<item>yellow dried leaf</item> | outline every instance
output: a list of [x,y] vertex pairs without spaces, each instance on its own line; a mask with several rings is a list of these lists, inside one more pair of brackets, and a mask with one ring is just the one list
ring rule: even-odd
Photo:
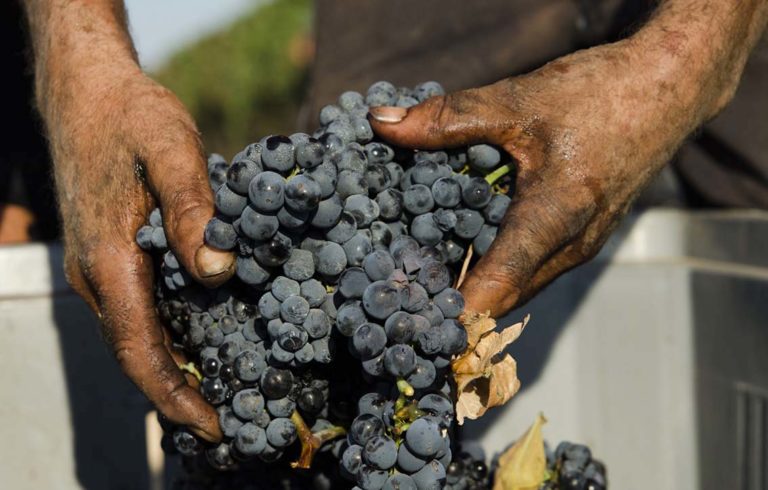
[[546,458],[541,428],[546,422],[546,418],[540,413],[536,420],[523,437],[501,455],[498,470],[496,471],[493,490],[538,490],[546,477]]
[[510,355],[503,352],[508,345],[519,337],[528,321],[529,315],[522,322],[506,328],[500,332],[494,331],[496,324],[488,315],[470,313],[462,318],[468,333],[468,347],[466,352],[452,362],[452,367],[457,386],[458,397],[456,404],[457,421],[462,425],[465,418],[476,419],[483,415],[489,408],[502,405],[508,401],[519,389],[520,383],[516,375],[516,363]]

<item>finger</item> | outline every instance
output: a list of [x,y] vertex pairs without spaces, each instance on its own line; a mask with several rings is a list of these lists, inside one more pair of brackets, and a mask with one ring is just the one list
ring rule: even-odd
[[122,369],[160,411],[175,423],[186,425],[206,440],[217,441],[222,439],[216,412],[186,380],[167,348],[162,327],[153,307],[151,267],[144,255],[129,244],[121,247],[102,247],[95,251],[91,261],[89,278],[97,294],[103,317],[105,339],[113,348]]
[[233,276],[235,259],[232,253],[214,249],[204,244],[203,240],[205,226],[214,214],[213,200],[206,173],[206,165],[197,133],[179,122],[179,127],[161,143],[150,141],[142,153],[147,169],[147,181],[162,210],[164,226],[170,246],[185,268],[196,280],[210,287],[218,286]]
[[440,149],[483,142],[499,144],[511,118],[508,109],[496,103],[490,88],[484,87],[431,98],[420,104],[407,109],[398,107],[374,107],[370,109],[370,120],[373,130],[386,141],[404,147],[426,149]]
[[[594,211],[591,203],[574,195],[565,194],[563,189],[552,189],[551,192],[529,192],[517,197],[510,207],[496,239],[487,252],[469,273],[461,288],[464,295],[467,310],[482,312],[489,311],[493,317],[502,316],[529,297],[534,286],[532,280],[554,255],[570,242],[583,230]],[[556,271],[547,271],[551,281]],[[569,196],[564,198],[558,195]]]

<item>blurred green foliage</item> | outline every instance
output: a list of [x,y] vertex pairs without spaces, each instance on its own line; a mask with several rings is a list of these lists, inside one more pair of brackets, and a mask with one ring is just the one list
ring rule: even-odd
[[237,21],[226,30],[205,38],[175,54],[166,66],[153,75],[158,81],[176,93],[197,121],[207,151],[220,153],[229,158],[248,144],[268,134],[295,132],[297,114],[304,97],[311,46],[310,36],[312,9],[312,0],[276,0],[260,7]]

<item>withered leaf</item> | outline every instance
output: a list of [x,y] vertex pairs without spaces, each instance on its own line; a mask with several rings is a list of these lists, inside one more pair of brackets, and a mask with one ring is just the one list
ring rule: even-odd
[[461,318],[468,333],[468,347],[466,352],[452,362],[452,367],[457,386],[458,397],[456,403],[457,419],[459,424],[463,424],[465,418],[475,419],[480,417],[490,408],[504,404],[519,390],[520,384],[516,374],[516,362],[510,355],[503,352],[508,345],[519,337],[528,321],[530,316],[526,316],[522,322],[506,328],[500,332],[494,331],[496,323],[488,314],[479,314],[471,313]]
[[493,490],[537,490],[545,480],[547,472],[545,451],[541,428],[546,422],[546,418],[540,413],[535,421],[522,438],[500,456],[498,469],[495,475]]

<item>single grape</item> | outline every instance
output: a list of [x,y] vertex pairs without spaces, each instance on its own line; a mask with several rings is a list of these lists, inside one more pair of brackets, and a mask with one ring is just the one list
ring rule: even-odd
[[413,338],[415,334],[415,322],[412,316],[406,312],[400,311],[393,314],[387,318],[384,327],[388,338],[391,342],[401,344],[409,343]]
[[323,158],[326,150],[324,145],[318,140],[314,138],[309,138],[305,141],[299,142],[298,143],[294,142],[295,147],[296,161],[298,165],[304,168],[314,168],[318,166],[323,162]]
[[290,297],[299,296],[300,294],[300,286],[298,282],[283,276],[277,276],[272,283],[271,293],[278,301],[282,302],[286,300]]
[[253,382],[258,380],[266,367],[266,363],[262,354],[251,350],[247,350],[240,353],[235,359],[233,365],[234,374],[241,380],[245,382]]
[[364,175],[365,179],[368,184],[369,192],[373,194],[377,194],[384,190],[389,188],[393,185],[390,173],[383,165],[373,165],[369,164],[364,171]]
[[436,96],[445,95],[445,91],[441,85],[437,82],[433,81],[429,81],[420,84],[415,87],[414,92],[414,96],[420,103],[432,97]]
[[356,475],[359,471],[362,465],[362,446],[356,444],[352,444],[347,447],[342,455],[341,462],[341,467],[352,475]]
[[278,346],[287,353],[293,353],[301,349],[309,341],[308,333],[301,327],[291,323],[284,323],[280,328],[277,341],[277,346],[272,345],[273,353]]
[[359,194],[368,195],[369,185],[363,173],[361,173],[351,170],[344,170],[339,173],[336,189],[339,196],[343,199],[345,199],[350,196]]
[[339,278],[339,291],[345,298],[352,299],[357,299],[361,298],[366,288],[371,282],[363,269],[359,267],[349,267],[343,272]]
[[246,197],[249,193],[249,184],[253,178],[257,176],[263,169],[259,162],[248,159],[241,159],[233,163],[229,168],[227,172],[227,186],[233,191]]
[[321,190],[320,186],[311,176],[303,174],[298,174],[289,179],[285,187],[285,205],[295,211],[302,212],[307,212],[316,209],[321,199]]
[[246,456],[254,456],[263,452],[266,446],[267,442],[266,434],[264,429],[252,423],[246,423],[238,429],[234,439],[234,445],[238,452]]
[[435,202],[430,188],[425,185],[419,184],[414,184],[404,191],[403,196],[403,205],[406,210],[416,215],[420,215],[429,212],[434,208]]
[[391,147],[383,143],[377,142],[366,143],[364,147],[364,151],[366,155],[367,159],[370,164],[385,164],[392,161],[394,157],[394,152]]
[[335,324],[340,333],[345,336],[351,337],[357,329],[367,321],[366,316],[360,301],[350,301],[343,304],[338,310]]
[[378,417],[368,414],[361,414],[354,419],[349,429],[349,435],[352,441],[357,444],[363,446],[371,439],[376,436],[384,434],[384,424]]
[[411,475],[419,490],[441,490],[444,485],[446,474],[443,466],[438,460],[432,460],[417,472]]
[[352,337],[352,341],[355,351],[361,359],[366,360],[370,359],[381,354],[386,346],[387,340],[386,334],[384,330],[381,326],[371,323],[364,323],[356,329]]
[[371,241],[369,237],[362,233],[358,232],[351,238],[342,245],[347,259],[347,264],[350,266],[360,266],[367,255],[371,253],[373,249]]
[[275,448],[284,448],[296,441],[297,433],[295,425],[287,418],[274,418],[269,424],[266,430],[267,441]]
[[398,464],[399,469],[407,473],[414,473],[418,471],[426,465],[427,461],[426,459],[419,456],[414,453],[408,448],[407,444],[400,444],[398,451],[397,466]]
[[344,250],[341,245],[333,242],[323,242],[314,254],[316,265],[316,270],[321,274],[328,276],[335,276],[341,273],[347,265],[347,258]]
[[432,184],[431,189],[434,200],[437,205],[443,208],[452,208],[458,205],[461,201],[461,186],[454,178],[448,177],[443,177],[438,179]]
[[263,212],[274,212],[280,209],[284,203],[284,194],[285,180],[280,174],[268,171],[259,174],[250,181],[248,188],[248,194],[252,206],[257,210]]
[[[214,217],[207,223],[204,233],[204,237],[205,243],[215,248],[226,250],[231,250],[235,245],[237,241],[237,234],[232,224],[218,217]],[[161,228],[157,228],[153,231],[152,240],[152,245],[156,248],[164,248],[167,246],[164,233]],[[162,234],[162,242],[155,239],[155,235],[158,229]]]
[[458,318],[461,313],[463,312],[465,303],[463,296],[458,290],[451,288],[446,288],[435,296],[433,300],[434,304],[441,310],[445,318]]
[[310,221],[311,225],[320,229],[329,229],[333,227],[338,223],[343,211],[343,203],[338,194],[333,194],[328,198],[319,202],[318,206],[313,216]]
[[362,300],[363,306],[367,314],[376,319],[383,320],[387,318],[400,309],[401,299],[400,292],[393,284],[388,281],[375,281],[365,289]]
[[311,308],[321,307],[326,300],[326,289],[317,279],[308,279],[310,280],[304,281],[300,284],[300,295],[307,300]]
[[280,173],[284,173],[290,170],[294,165],[294,148],[293,144],[289,138],[285,136],[280,135],[278,136],[272,136],[265,138],[262,150],[261,159],[265,167]]
[[411,225],[411,235],[422,245],[433,246],[439,243],[443,238],[443,233],[436,221],[433,214],[429,212],[415,217]]
[[219,425],[224,436],[232,439],[243,424],[229,406],[221,406],[217,408]]
[[280,309],[281,313],[281,317],[283,321],[295,324],[299,324],[303,323],[309,313],[310,307],[306,299],[300,296],[291,296],[282,302]]
[[381,394],[376,392],[368,393],[359,398],[358,403],[358,414],[370,414],[378,417],[382,417],[384,407],[387,401],[386,397]]
[[484,220],[482,216],[478,211],[469,209],[460,209],[455,212],[457,220],[454,231],[458,237],[468,240],[473,239],[480,231],[484,223]]
[[434,364],[428,360],[417,356],[415,369],[406,379],[410,385],[416,389],[425,389],[431,386],[436,381],[436,368]]
[[387,470],[393,467],[397,460],[397,446],[394,440],[385,435],[378,435],[369,439],[366,443],[363,450],[363,460],[369,465],[380,470]]
[[387,481],[382,488],[385,490],[418,490],[416,484],[412,478],[408,475],[400,473],[395,473],[389,477]]
[[288,397],[270,400],[266,402],[267,411],[274,417],[290,417],[296,407],[296,403]]
[[262,392],[265,396],[271,399],[281,398],[287,395],[292,389],[294,381],[293,375],[290,371],[271,367],[267,367],[261,377],[260,384]]
[[484,209],[483,212],[486,222],[487,222],[493,225],[499,225],[502,221],[511,202],[511,200],[508,196],[501,194],[494,194],[489,203]]
[[497,149],[489,145],[483,144],[470,146],[467,150],[468,159],[470,166],[482,172],[487,173],[494,169],[501,162],[501,154]]
[[397,344],[387,348],[384,357],[384,366],[388,373],[396,377],[404,377],[410,374],[416,368],[416,354],[411,346],[404,344]]
[[232,401],[232,408],[235,414],[240,418],[247,421],[252,420],[258,413],[264,409],[264,399],[261,394],[257,389],[246,389],[236,393]]
[[492,191],[490,185],[486,180],[480,177],[472,177],[462,184],[462,199],[466,206],[473,209],[480,209],[488,205],[492,196]]
[[344,210],[351,214],[354,218],[359,228],[364,228],[368,226],[379,217],[379,207],[377,203],[364,195],[350,195],[345,201]]
[[429,294],[434,295],[448,287],[451,282],[451,274],[448,268],[443,264],[435,260],[426,260],[422,265],[418,273],[417,280],[426,290]]
[[290,257],[293,246],[291,239],[282,233],[278,232],[271,238],[263,242],[258,242],[253,249],[253,255],[257,262],[265,267],[277,267],[287,262]]
[[340,244],[344,243],[357,233],[357,224],[353,215],[345,211],[341,213],[338,223],[326,232],[326,238],[330,241]]

